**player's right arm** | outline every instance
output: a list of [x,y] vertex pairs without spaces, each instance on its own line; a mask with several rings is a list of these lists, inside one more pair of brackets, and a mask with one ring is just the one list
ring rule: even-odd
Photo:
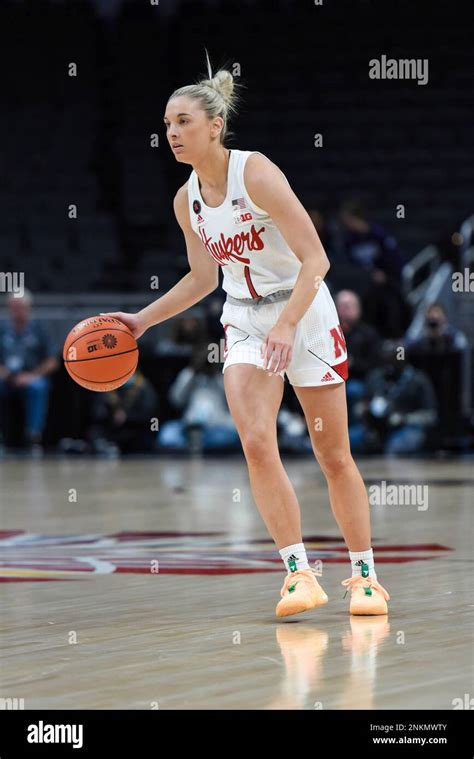
[[209,255],[199,237],[192,228],[189,215],[187,188],[187,183],[177,191],[173,204],[176,218],[183,232],[185,239],[190,270],[183,278],[164,295],[135,314],[129,314],[122,312],[113,312],[106,315],[114,316],[124,322],[131,330],[137,340],[150,327],[160,323],[186,310],[201,300],[216,289],[219,282],[217,262]]

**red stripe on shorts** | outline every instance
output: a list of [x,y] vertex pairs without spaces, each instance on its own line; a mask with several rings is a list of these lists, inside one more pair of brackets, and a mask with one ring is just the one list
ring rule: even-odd
[[334,365],[333,364],[331,368],[343,379],[346,380],[348,379],[348,360],[346,359],[345,361],[338,364]]

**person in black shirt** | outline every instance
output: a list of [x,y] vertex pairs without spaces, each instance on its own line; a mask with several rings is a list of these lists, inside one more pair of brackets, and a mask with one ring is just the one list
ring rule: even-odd
[[446,311],[442,305],[438,303],[433,303],[426,308],[425,315],[425,319],[421,336],[417,339],[408,341],[407,348],[411,357],[428,355],[431,356],[437,356],[445,359],[453,353],[465,351],[467,344],[467,340],[464,334],[449,323]]
[[469,360],[469,347],[466,335],[449,323],[447,313],[441,304],[433,303],[427,307],[422,332],[420,336],[407,342],[407,357],[413,365],[427,374],[433,384],[437,398],[439,411],[439,433],[443,439],[463,435],[463,417],[464,413],[463,402],[464,377],[468,374],[466,364]]
[[365,323],[361,318],[362,312],[361,301],[357,294],[349,290],[342,290],[335,296],[335,301],[341,326],[346,342],[348,357],[349,379],[364,380],[368,372],[376,366],[378,362],[380,343],[380,338],[375,328]]
[[335,302],[342,330],[344,334],[347,348],[349,377],[346,383],[346,391],[348,406],[349,424],[354,423],[354,405],[364,397],[366,376],[370,370],[377,366],[380,347],[380,339],[376,330],[361,319],[361,301],[357,294],[349,290],[342,290],[335,296]]
[[432,383],[426,374],[410,365],[399,356],[400,346],[392,341],[385,341],[382,346],[381,354],[382,366],[371,371],[366,380],[364,399],[358,405],[355,411],[360,421],[350,429],[351,447],[359,452],[372,453],[407,454],[420,451],[425,448],[429,434],[437,420],[437,403]]
[[355,201],[350,201],[342,205],[340,216],[344,231],[344,247],[349,261],[367,272],[367,282],[365,291],[362,295],[364,313],[367,321],[378,329],[382,337],[395,339],[403,335],[410,321],[410,310],[403,297],[401,289],[401,274],[403,262],[398,245],[394,237],[388,234],[383,227],[369,220],[363,206]]
[[127,382],[116,390],[105,393],[97,393],[92,403],[92,423],[89,429],[88,436],[94,451],[98,453],[132,453],[149,451],[153,449],[156,433],[152,431],[152,418],[158,419],[158,396],[150,382],[149,382],[138,369]]

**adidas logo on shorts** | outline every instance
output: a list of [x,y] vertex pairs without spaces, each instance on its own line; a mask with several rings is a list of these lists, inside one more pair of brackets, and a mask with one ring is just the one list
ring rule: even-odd
[[328,371],[321,379],[321,382],[325,382],[334,380],[335,379],[333,375]]

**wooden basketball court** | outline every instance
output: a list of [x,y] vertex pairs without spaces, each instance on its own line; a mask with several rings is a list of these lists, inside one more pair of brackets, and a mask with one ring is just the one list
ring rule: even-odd
[[[456,709],[472,690],[472,496],[474,480],[472,461],[372,460],[359,461],[367,486],[385,502],[371,505],[377,575],[391,595],[389,618],[350,618],[341,581],[351,575],[347,554],[330,509],[324,480],[314,459],[283,459],[302,506],[305,543],[311,563],[322,559],[322,583],[331,601],[322,608],[282,621],[273,616],[284,574],[283,565],[253,503],[244,457],[194,458],[168,457],[124,460],[7,458],[0,463],[1,493],[2,660],[0,697],[33,709]],[[406,485],[419,485],[412,503],[400,503]]]

